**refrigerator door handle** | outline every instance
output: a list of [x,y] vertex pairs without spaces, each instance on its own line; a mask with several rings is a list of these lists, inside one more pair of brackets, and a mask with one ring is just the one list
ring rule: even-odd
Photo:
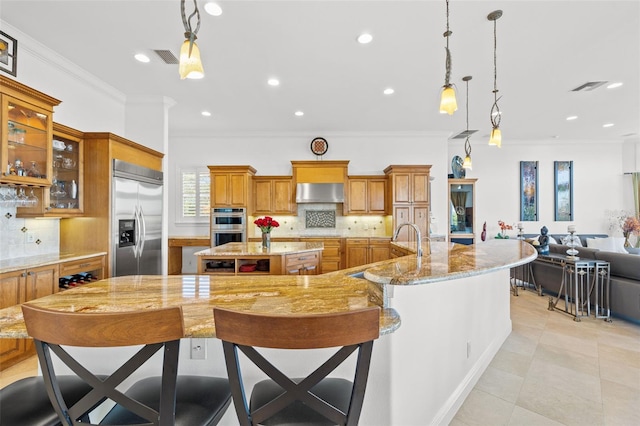
[[135,232],[134,256],[136,259],[140,257],[140,248],[139,250],[140,242],[140,223],[138,207],[137,204],[134,209]]
[[138,206],[139,212],[139,221],[141,225],[140,227],[141,231],[141,238],[139,238],[140,243],[139,250],[139,257],[142,257],[142,255],[144,248],[146,236],[146,227],[145,218],[144,214],[142,210],[142,206]]

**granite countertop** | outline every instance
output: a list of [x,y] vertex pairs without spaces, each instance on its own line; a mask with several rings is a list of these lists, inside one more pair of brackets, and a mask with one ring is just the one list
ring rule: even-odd
[[282,255],[321,250],[324,248],[322,242],[271,242],[270,249],[263,249],[259,241],[254,243],[229,243],[219,246],[213,247],[194,253],[197,256],[233,257],[252,256],[277,255]]
[[[416,285],[454,279],[481,274],[501,269],[514,267],[531,262],[537,257],[537,252],[533,246],[523,241],[522,240],[491,240],[474,245],[464,245],[446,242],[422,242],[423,257],[419,259],[414,255],[398,258],[393,262],[384,263],[365,270],[364,277],[369,280],[381,284],[406,285]],[[390,243],[416,253],[418,245],[414,242],[392,242]],[[429,255],[429,244],[432,249]]]
[[0,273],[5,273],[55,264],[63,262],[73,261],[108,254],[105,252],[98,252],[89,251],[85,252],[64,253],[54,254],[46,254],[34,256],[29,256],[5,260],[0,261]]
[[[182,306],[185,323],[185,337],[216,337],[212,309],[214,305],[231,309],[260,313],[282,314],[323,313],[337,312],[360,309],[369,306],[382,306],[380,289],[372,282],[336,273],[317,276],[292,276],[224,277],[200,275],[170,276],[128,276],[105,279],[27,302],[32,305],[56,310],[81,312],[115,312],[176,306]],[[21,309],[19,305],[0,310],[0,338],[28,338],[23,322]],[[396,311],[388,307],[381,311],[380,334],[390,334],[400,326],[400,318]]]

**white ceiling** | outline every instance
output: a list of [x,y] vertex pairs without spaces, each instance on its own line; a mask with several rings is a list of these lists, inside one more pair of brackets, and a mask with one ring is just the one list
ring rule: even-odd
[[[638,1],[450,1],[452,80],[458,87],[458,112],[452,116],[438,114],[439,90],[444,82],[445,44],[445,1],[364,1],[221,1],[224,13],[217,18],[204,13],[202,0],[198,0],[203,18],[198,37],[206,74],[204,80],[180,80],[176,65],[164,64],[152,49],[170,49],[176,56],[184,37],[179,0],[0,0],[0,18],[129,96],[166,96],[176,101],[169,114],[170,134],[217,134],[231,132],[307,132],[314,135],[332,132],[459,132],[465,129],[465,75],[470,75],[470,128],[479,130],[471,140],[484,138],[490,130],[489,114],[493,98],[493,24],[486,15],[499,8],[505,13],[497,22],[497,68],[504,144],[510,139],[613,139],[638,138],[640,115],[640,5]],[[576,93],[570,90],[588,81],[624,82],[621,88]],[[365,30],[375,37],[369,45],[359,45],[354,39]],[[146,65],[133,60],[134,53],[147,53],[152,61]],[[282,81],[279,87],[269,87],[266,82],[272,76]],[[396,89],[392,97],[381,94],[386,86]],[[200,111],[209,110],[213,116],[204,119]],[[296,109],[306,112],[302,118],[293,116]],[[192,0],[187,0],[187,11],[193,10]],[[572,114],[580,117],[574,121],[565,121]],[[610,121],[614,127],[601,127]]]

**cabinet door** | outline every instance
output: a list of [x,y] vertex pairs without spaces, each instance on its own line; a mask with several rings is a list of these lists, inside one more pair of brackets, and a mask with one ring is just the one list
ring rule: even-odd
[[272,204],[272,180],[259,180],[256,178],[254,178],[253,186],[254,196],[254,208],[253,212],[257,214],[267,214],[271,213],[273,209]]
[[390,252],[389,241],[385,240],[370,239],[369,252],[369,263],[373,263],[390,259]]
[[272,186],[273,190],[272,199],[272,205],[273,213],[280,214],[290,214],[295,213],[294,210],[292,200],[292,179],[283,179],[281,180],[274,180]]
[[380,179],[369,179],[367,183],[367,209],[369,213],[376,214],[384,215],[386,213],[385,204],[385,199],[387,180],[382,178]]
[[410,194],[411,178],[411,174],[407,173],[394,173],[393,176],[393,203],[409,203],[413,200]]
[[211,187],[211,200],[212,206],[230,206],[230,197],[228,193],[230,184],[229,179],[230,178],[228,174],[220,174],[212,173],[211,176],[210,189]]
[[58,264],[54,265],[31,269],[27,272],[26,291],[26,301],[31,300],[50,295],[56,292],[58,288]]
[[364,179],[349,179],[348,184],[348,214],[363,214],[368,212],[367,203],[367,181]]
[[244,174],[231,174],[229,180],[230,180],[229,197],[229,205],[235,207],[247,207],[247,176]]
[[[428,210],[429,210],[428,206],[413,206],[413,217],[412,221],[417,225],[420,230],[423,240],[429,236],[429,219]],[[411,240],[414,241],[415,237]]]
[[347,239],[346,244],[346,268],[349,268],[367,264],[369,259],[368,258],[369,247],[368,246],[369,242],[368,239]]
[[415,203],[429,203],[429,173],[413,173],[411,181],[412,185],[411,201]]
[[[25,271],[20,271],[0,274],[0,309],[20,304],[25,301],[25,284],[27,275]],[[9,366],[21,360],[25,351],[25,339],[0,339],[0,370]]]

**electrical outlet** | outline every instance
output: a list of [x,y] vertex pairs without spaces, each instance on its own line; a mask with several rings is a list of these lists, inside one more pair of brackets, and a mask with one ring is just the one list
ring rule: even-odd
[[26,241],[27,243],[31,243],[35,242],[35,237],[33,233],[29,232],[27,232],[26,235]]
[[190,353],[191,359],[206,359],[206,338],[190,338],[190,349],[191,347]]

